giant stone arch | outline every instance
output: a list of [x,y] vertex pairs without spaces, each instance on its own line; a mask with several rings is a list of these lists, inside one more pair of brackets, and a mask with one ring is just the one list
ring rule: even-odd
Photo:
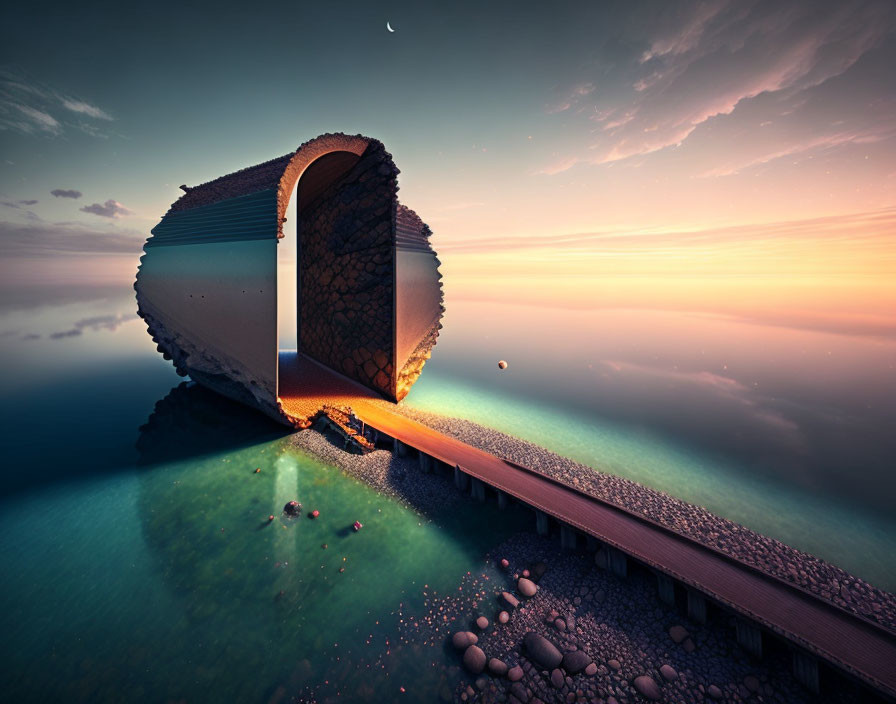
[[[417,378],[436,341],[443,310],[438,258],[429,243],[430,229],[412,210],[398,203],[397,169],[380,141],[358,135],[326,134],[303,144],[297,151],[184,190],[185,194],[174,203],[147,240],[135,284],[139,312],[160,352],[172,360],[178,373],[227,396],[253,406],[286,423],[294,422],[282,409],[278,392],[277,243],[285,236],[297,236],[297,332],[299,352],[393,401],[401,401]],[[296,199],[298,222],[290,227],[285,216],[291,197]]]

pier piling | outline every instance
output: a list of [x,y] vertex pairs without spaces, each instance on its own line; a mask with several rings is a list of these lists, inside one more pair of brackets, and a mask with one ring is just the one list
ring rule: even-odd
[[628,569],[628,559],[625,553],[615,548],[607,547],[607,566],[610,572],[619,577],[623,578],[627,577]]
[[795,649],[793,652],[793,674],[796,679],[811,692],[816,694],[820,693],[819,670],[817,658],[804,651]]
[[484,502],[486,498],[485,484],[479,479],[471,476],[471,494],[477,501]]
[[560,524],[561,549],[568,551],[574,551],[576,548],[576,532],[572,527],[565,524]]
[[759,627],[755,624],[742,619],[736,619],[736,636],[738,644],[748,652],[758,658],[762,658],[762,633]]
[[656,572],[659,596],[660,600],[669,605],[674,605],[675,601],[674,583],[671,577],[661,572]]
[[687,612],[690,619],[701,624],[706,623],[707,615],[707,611],[706,600],[704,596],[698,592],[692,589],[687,589]]
[[536,510],[536,526],[538,535],[543,536],[547,536],[549,533],[549,515],[537,509]]
[[454,472],[454,479],[456,488],[463,492],[467,488],[468,480],[468,475],[462,471],[459,465],[455,465]]
[[505,492],[501,490],[497,490],[498,504],[499,509],[503,510],[507,508],[509,501],[509,497]]

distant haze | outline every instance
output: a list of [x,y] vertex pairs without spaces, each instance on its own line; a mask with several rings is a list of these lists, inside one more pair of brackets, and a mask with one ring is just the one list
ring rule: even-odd
[[5,163],[0,178],[0,253],[4,276],[51,283],[90,278],[131,281],[142,240],[186,184],[195,184],[295,149],[304,140],[328,131],[360,132],[383,140],[401,170],[401,195],[434,228],[434,244],[442,254],[448,297],[545,302],[566,307],[628,306],[727,311],[799,326],[815,323],[892,335],[896,327],[896,235],[893,226],[896,186],[896,5],[890,2],[745,2],[488,3],[341,3],[339,8],[290,2],[249,14],[236,2],[203,9],[170,3],[116,8],[66,4],[10,7],[1,28],[0,135]]

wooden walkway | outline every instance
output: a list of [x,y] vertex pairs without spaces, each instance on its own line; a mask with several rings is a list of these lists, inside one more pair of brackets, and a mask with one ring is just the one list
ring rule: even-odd
[[[284,387],[283,367],[281,363],[281,394],[285,407],[308,407],[309,399],[328,385],[326,377],[332,376],[334,394],[328,402],[351,406],[357,417],[374,428],[450,466],[459,465],[465,473],[623,552],[772,631],[852,675],[891,698],[896,698],[896,634],[791,584],[760,571],[706,546],[617,506],[588,495],[530,469],[510,463],[389,410],[366,389],[308,360],[295,368],[321,375],[312,392],[298,392],[298,401],[289,404],[290,386]],[[302,383],[297,375],[292,381]]]

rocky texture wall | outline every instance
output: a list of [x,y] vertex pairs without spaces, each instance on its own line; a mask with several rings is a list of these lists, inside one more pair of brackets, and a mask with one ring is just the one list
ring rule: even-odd
[[[299,211],[299,347],[301,352],[394,400],[395,381],[393,329],[394,260],[393,239],[398,172],[381,143],[372,140],[370,145],[355,165],[339,180]],[[297,196],[302,203],[302,184],[300,180]]]

